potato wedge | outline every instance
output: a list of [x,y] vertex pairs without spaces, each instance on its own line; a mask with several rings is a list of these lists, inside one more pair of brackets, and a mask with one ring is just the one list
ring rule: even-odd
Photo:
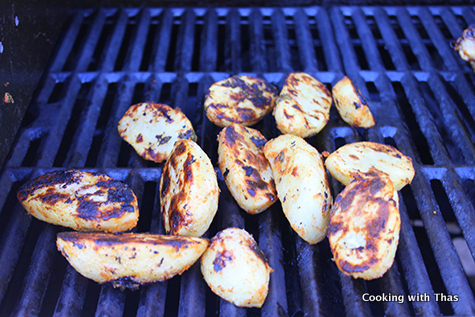
[[240,207],[250,214],[256,214],[261,212],[273,204],[277,199],[277,195],[270,165],[261,149],[267,141],[263,135],[257,130],[233,123],[229,126],[224,128],[218,136],[218,152],[219,156],[218,160],[219,166],[228,188]]
[[169,156],[177,140],[186,139],[196,141],[197,138],[192,125],[188,119],[179,109],[175,109],[163,104],[151,103],[141,103],[131,106],[126,112],[118,124],[118,130],[121,137],[134,148],[139,155],[145,159],[160,163],[165,161]]
[[131,189],[121,182],[115,180],[104,174],[75,170],[55,171],[47,173],[29,181],[19,188],[17,195],[20,202],[29,213],[38,219],[52,224],[64,226],[80,231],[95,231],[118,232],[129,230],[136,226],[139,214],[137,198]]
[[331,175],[343,184],[348,185],[353,179],[371,177],[376,172],[381,172],[387,174],[398,191],[406,185],[411,183],[415,173],[411,158],[403,154],[398,150],[391,146],[372,142],[357,142],[355,143],[347,144],[341,147],[327,157],[325,164]]
[[253,238],[247,231],[237,228],[228,228],[219,232],[211,241],[210,245],[201,258],[201,271],[206,282],[215,294],[239,307],[261,307],[267,297],[269,280],[272,269],[268,263],[264,255]]
[[329,120],[332,97],[325,85],[308,74],[300,72],[289,74],[277,100],[273,113],[276,121],[277,127],[283,134],[291,134],[299,136],[303,138],[313,136],[322,130]]
[[134,233],[115,234],[97,233],[63,232],[57,235],[57,248],[72,266],[82,275],[99,283],[111,282],[114,287],[129,288],[135,289],[140,285],[169,279],[176,275],[181,274],[196,262],[206,249],[209,243],[208,239],[189,237],[161,235],[156,234]]
[[220,190],[219,189],[216,174],[210,160],[205,153],[195,142],[188,140],[180,140],[176,142],[175,147],[170,157],[164,165],[160,182],[160,194],[161,212],[166,232],[173,235],[181,235],[199,237],[203,235],[209,227],[217,211]]
[[338,195],[332,208],[328,237],[335,264],[345,275],[369,280],[381,277],[392,265],[398,245],[400,226],[400,217],[398,207],[398,195],[389,177],[383,174],[365,179],[355,179]]
[[252,125],[258,122],[274,108],[278,93],[278,89],[264,79],[244,75],[240,76],[233,76],[224,80],[214,83],[209,89],[206,95],[204,105],[208,119],[215,124],[221,127],[225,127],[233,123],[239,123],[246,126]]
[[334,100],[335,106],[341,117],[345,122],[352,126],[365,128],[369,128],[375,125],[375,120],[366,102],[360,92],[346,75],[332,87],[332,95]]
[[453,44],[454,50],[457,51],[462,59],[470,64],[473,70],[475,70],[475,25],[471,25],[466,29],[464,30],[462,36],[456,40]]
[[302,138],[292,135],[282,135],[267,142],[263,151],[271,166],[276,186],[278,197],[282,205],[283,211],[291,226],[301,238],[311,244],[315,244],[324,239],[327,233],[332,199],[327,177],[322,158],[319,152]]

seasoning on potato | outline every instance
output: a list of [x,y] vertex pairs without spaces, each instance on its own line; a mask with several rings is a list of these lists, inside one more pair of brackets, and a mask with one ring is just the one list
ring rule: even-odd
[[240,76],[234,76],[215,83],[211,85],[205,99],[204,105],[208,119],[215,124],[221,127],[225,127],[233,123],[239,123],[246,126],[252,125],[258,122],[274,108],[276,99],[278,94],[277,88],[263,79],[244,75]]
[[369,128],[375,125],[375,120],[365,100],[358,89],[357,89],[352,81],[346,76],[345,76],[332,87],[332,95],[335,102],[335,106],[341,117],[345,122],[352,126],[365,128]]
[[335,264],[345,275],[369,280],[381,277],[392,266],[399,241],[400,221],[398,206],[398,195],[389,177],[380,173],[379,175],[365,179],[355,179],[338,195],[332,209],[328,237]]
[[270,274],[273,270],[268,263],[266,258],[251,235],[247,231],[237,228],[228,228],[219,232],[212,239],[208,248],[204,253],[201,259],[201,271],[206,282],[215,294],[239,307],[261,307],[267,297]]
[[281,91],[273,112],[276,121],[277,127],[283,134],[291,134],[299,136],[303,138],[313,136],[322,130],[328,122],[330,114],[330,109],[332,102],[332,97],[325,85],[308,74],[301,72],[297,72],[289,74]]
[[217,211],[220,190],[219,189],[216,174],[210,160],[202,149],[195,142],[188,140],[180,140],[176,142],[175,147],[170,157],[164,165],[160,181],[160,200],[162,217],[166,232],[173,235],[181,235],[199,237],[203,235],[209,227]]
[[357,142],[355,143],[347,144],[341,147],[327,157],[325,164],[331,175],[343,184],[348,185],[352,180],[365,178],[371,176],[376,172],[381,172],[387,174],[393,183],[396,190],[400,190],[406,185],[411,183],[415,173],[411,158],[405,155],[393,147],[388,145],[371,142]]
[[475,25],[471,25],[466,29],[464,30],[461,37],[456,40],[453,44],[454,50],[457,51],[462,59],[470,64],[473,70],[475,70]]
[[139,214],[137,198],[131,189],[121,182],[114,180],[105,174],[88,172],[77,170],[55,171],[47,173],[25,183],[17,192],[17,197],[26,210],[37,219],[53,224],[68,227],[80,231],[95,231],[118,232],[129,230],[136,226]]
[[261,212],[273,204],[277,199],[277,195],[270,165],[261,149],[267,141],[263,135],[257,130],[233,123],[229,126],[224,128],[218,136],[218,152],[219,156],[218,163],[227,186],[240,207],[250,214],[256,214]]
[[134,233],[116,234],[96,233],[62,232],[57,235],[57,248],[72,266],[82,275],[99,283],[110,282],[116,287],[136,289],[140,285],[169,279],[176,275],[181,274],[195,263],[206,249],[210,241],[206,239],[191,237],[160,235],[156,234]]
[[147,160],[160,163],[165,161],[169,156],[177,140],[186,139],[196,141],[197,138],[192,125],[188,118],[178,109],[171,108],[167,105],[150,102],[148,103],[140,103],[130,107],[119,122],[118,129],[120,136],[135,149],[138,155]]
[[325,238],[328,228],[332,198],[323,161],[319,152],[302,138],[292,135],[282,135],[267,142],[263,150],[266,157],[271,165],[278,195],[283,211],[291,226],[301,238],[311,244],[316,244]]

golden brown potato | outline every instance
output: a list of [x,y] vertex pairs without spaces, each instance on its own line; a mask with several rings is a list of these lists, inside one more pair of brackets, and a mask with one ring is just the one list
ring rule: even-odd
[[241,75],[243,76],[233,76],[224,80],[215,83],[210,87],[205,99],[204,105],[208,119],[215,124],[221,127],[225,127],[233,123],[239,123],[246,126],[252,125],[258,122],[274,108],[278,92],[277,89],[271,84],[265,80],[249,76]]
[[251,235],[243,229],[235,228],[228,228],[219,232],[211,241],[211,243],[201,258],[201,271],[206,282],[215,294],[239,307],[261,307],[267,297],[269,280],[272,269],[269,265],[266,258]]
[[332,94],[335,104],[335,106],[341,117],[345,122],[352,126],[365,128],[369,128],[375,125],[375,120],[366,102],[360,92],[346,75],[332,87]]
[[325,164],[331,175],[341,182],[342,184],[347,185],[354,179],[360,179],[369,177],[375,173],[380,172],[387,174],[398,191],[406,185],[411,183],[415,173],[411,158],[403,154],[392,146],[371,142],[357,142],[342,146],[337,150],[329,155],[325,162]]
[[169,156],[177,140],[186,139],[196,141],[196,136],[191,123],[188,119],[179,109],[175,109],[163,104],[151,103],[140,103],[130,107],[119,122],[118,129],[120,136],[128,143],[133,146],[137,153],[144,159],[160,163],[165,161]]
[[207,239],[190,237],[135,233],[116,234],[96,233],[62,232],[57,235],[57,248],[72,266],[82,275],[99,283],[112,282],[114,287],[129,288],[136,288],[140,285],[169,279],[176,275],[181,274],[196,262],[206,249],[209,243]]
[[292,135],[282,135],[267,142],[263,151],[271,165],[278,195],[283,211],[291,226],[301,238],[311,244],[315,244],[324,239],[327,233],[332,199],[322,158],[317,150],[300,137]]
[[312,136],[316,134],[322,130],[329,120],[332,97],[325,85],[308,74],[300,72],[289,74],[281,91],[273,112],[278,128],[283,134],[293,134],[304,138]]
[[161,213],[166,232],[173,235],[181,235],[199,237],[204,234],[209,227],[217,211],[220,190],[219,189],[216,174],[210,160],[202,149],[195,142],[188,140],[180,140],[176,142],[175,147],[170,157],[164,165],[160,182],[160,193]]
[[218,149],[219,158],[218,163],[227,186],[241,208],[252,214],[256,214],[261,212],[273,204],[277,199],[277,195],[270,165],[264,155],[261,149],[267,141],[261,133],[257,130],[233,123],[221,131],[218,137],[219,144]]
[[456,40],[453,45],[455,51],[457,51],[462,59],[470,64],[473,70],[475,70],[475,25],[471,25],[466,29],[465,29],[461,37]]
[[353,181],[338,195],[332,209],[328,237],[334,261],[339,269],[346,275],[369,280],[381,277],[391,266],[394,260],[399,239],[400,221],[397,192],[389,178],[382,173],[377,176],[364,179],[357,179]]
[[137,199],[133,192],[124,183],[114,180],[105,174],[97,173],[92,173],[76,170],[56,171],[47,173],[25,183],[18,191],[17,196],[20,202],[29,213],[40,220],[57,225],[65,226],[80,231],[95,231],[120,232],[128,230],[136,226],[139,214]]

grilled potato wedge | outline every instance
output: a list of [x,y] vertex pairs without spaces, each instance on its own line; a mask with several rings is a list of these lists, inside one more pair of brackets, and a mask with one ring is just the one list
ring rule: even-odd
[[218,163],[228,188],[240,207],[250,214],[256,214],[261,212],[273,204],[277,199],[277,195],[270,165],[264,155],[261,149],[267,141],[263,135],[257,130],[233,123],[230,126],[223,128],[218,137],[219,144],[218,149],[219,158]]
[[336,265],[345,275],[369,280],[381,277],[392,265],[398,245],[400,226],[400,217],[398,207],[398,195],[389,177],[383,174],[365,179],[355,179],[338,195],[332,209],[328,237],[331,249]]
[[219,189],[216,174],[210,160],[205,153],[195,142],[188,140],[180,140],[176,142],[175,147],[170,157],[164,165],[160,182],[160,192],[161,212],[166,232],[173,235],[181,235],[199,237],[204,234],[209,227],[217,211],[220,190]]
[[221,127],[225,127],[233,123],[239,123],[246,126],[252,125],[258,122],[274,108],[278,93],[278,89],[265,80],[249,76],[241,75],[243,76],[233,76],[224,80],[217,82],[212,85],[206,95],[204,105],[208,119],[215,124]]
[[462,59],[470,64],[473,70],[475,70],[475,25],[471,25],[466,29],[465,29],[461,37],[456,40],[453,44],[454,50],[457,51]]
[[335,106],[341,117],[345,122],[352,126],[365,128],[369,128],[375,125],[375,120],[366,102],[360,92],[346,75],[332,87],[332,95],[334,100]]
[[283,211],[291,226],[301,238],[311,244],[315,244],[324,239],[327,233],[332,199],[327,177],[322,158],[319,152],[302,138],[292,135],[282,135],[267,142],[263,151],[271,166],[276,186],[278,197],[282,204]]
[[306,73],[298,72],[289,74],[277,100],[273,113],[276,121],[277,127],[283,134],[291,134],[299,136],[303,138],[313,136],[322,130],[329,120],[332,97],[325,85]]
[[129,230],[136,226],[139,214],[137,198],[131,189],[121,182],[115,180],[104,174],[75,170],[55,171],[47,173],[29,181],[19,188],[17,195],[20,202],[29,213],[38,219],[52,224],[64,226],[80,231],[95,231],[118,232]]
[[327,157],[325,164],[331,175],[343,184],[347,185],[354,179],[358,179],[374,176],[375,173],[381,172],[387,174],[398,191],[406,185],[411,183],[415,173],[411,158],[403,154],[392,146],[388,145],[371,142],[357,142],[342,146]]
[[163,104],[151,103],[140,103],[130,107],[119,122],[118,129],[120,136],[133,147],[140,156],[145,159],[160,163],[165,161],[169,156],[177,140],[186,139],[196,141],[197,138],[192,125],[188,119],[179,109],[175,109]]
[[268,287],[270,276],[272,269],[268,263],[266,258],[251,235],[247,231],[237,228],[228,228],[219,232],[211,241],[211,243],[201,258],[201,271],[206,282],[215,294],[239,307],[261,307],[265,301],[268,291]]
[[188,237],[138,233],[111,234],[97,233],[62,232],[57,235],[57,248],[72,266],[82,275],[99,283],[111,282],[114,287],[129,288],[135,289],[140,285],[169,279],[176,275],[181,274],[196,262],[206,249],[209,243],[207,239]]

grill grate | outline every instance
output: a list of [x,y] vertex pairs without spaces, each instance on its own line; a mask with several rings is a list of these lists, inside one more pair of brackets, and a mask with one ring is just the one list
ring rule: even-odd
[[[46,74],[30,107],[0,176],[0,315],[123,316],[217,316],[390,315],[475,315],[474,292],[452,241],[463,238],[470,251],[470,259],[475,256],[475,197],[473,187],[475,176],[475,76],[469,65],[462,61],[449,46],[475,18],[475,11],[470,7],[307,7],[303,8],[237,8],[115,9],[77,10],[72,13]],[[248,73],[265,78],[280,87],[289,71],[307,71],[329,87],[345,73],[353,78],[375,113],[377,125],[367,131],[349,128],[332,108],[330,123],[322,132],[308,141],[320,151],[333,151],[341,145],[361,140],[369,140],[393,145],[414,159],[417,174],[412,184],[400,192],[401,232],[400,243],[394,265],[381,279],[367,282],[343,276],[332,262],[328,240],[311,247],[294,234],[283,215],[279,203],[257,217],[243,213],[232,198],[219,172],[218,179],[222,191],[218,214],[206,236],[211,237],[222,228],[233,226],[245,228],[254,235],[274,270],[271,276],[269,295],[262,310],[238,308],[212,294],[202,279],[198,265],[166,282],[144,286],[134,292],[117,290],[108,285],[99,285],[80,276],[55,249],[55,234],[65,229],[42,223],[28,216],[15,198],[17,188],[27,180],[53,169],[80,168],[90,171],[104,171],[114,178],[126,182],[136,193],[140,203],[141,216],[136,231],[163,233],[159,212],[158,184],[162,165],[142,160],[118,135],[116,124],[130,105],[142,101],[157,101],[181,108],[195,126],[199,143],[217,167],[216,136],[220,129],[207,120],[202,106],[204,95],[212,83],[238,73]],[[363,293],[405,295],[405,302],[363,302]],[[269,139],[278,135],[273,118],[269,116],[255,126]],[[433,293],[458,295],[458,302],[435,301]],[[407,294],[430,294],[431,301],[408,302]],[[342,184],[331,178],[331,185],[334,196],[342,190]]]

